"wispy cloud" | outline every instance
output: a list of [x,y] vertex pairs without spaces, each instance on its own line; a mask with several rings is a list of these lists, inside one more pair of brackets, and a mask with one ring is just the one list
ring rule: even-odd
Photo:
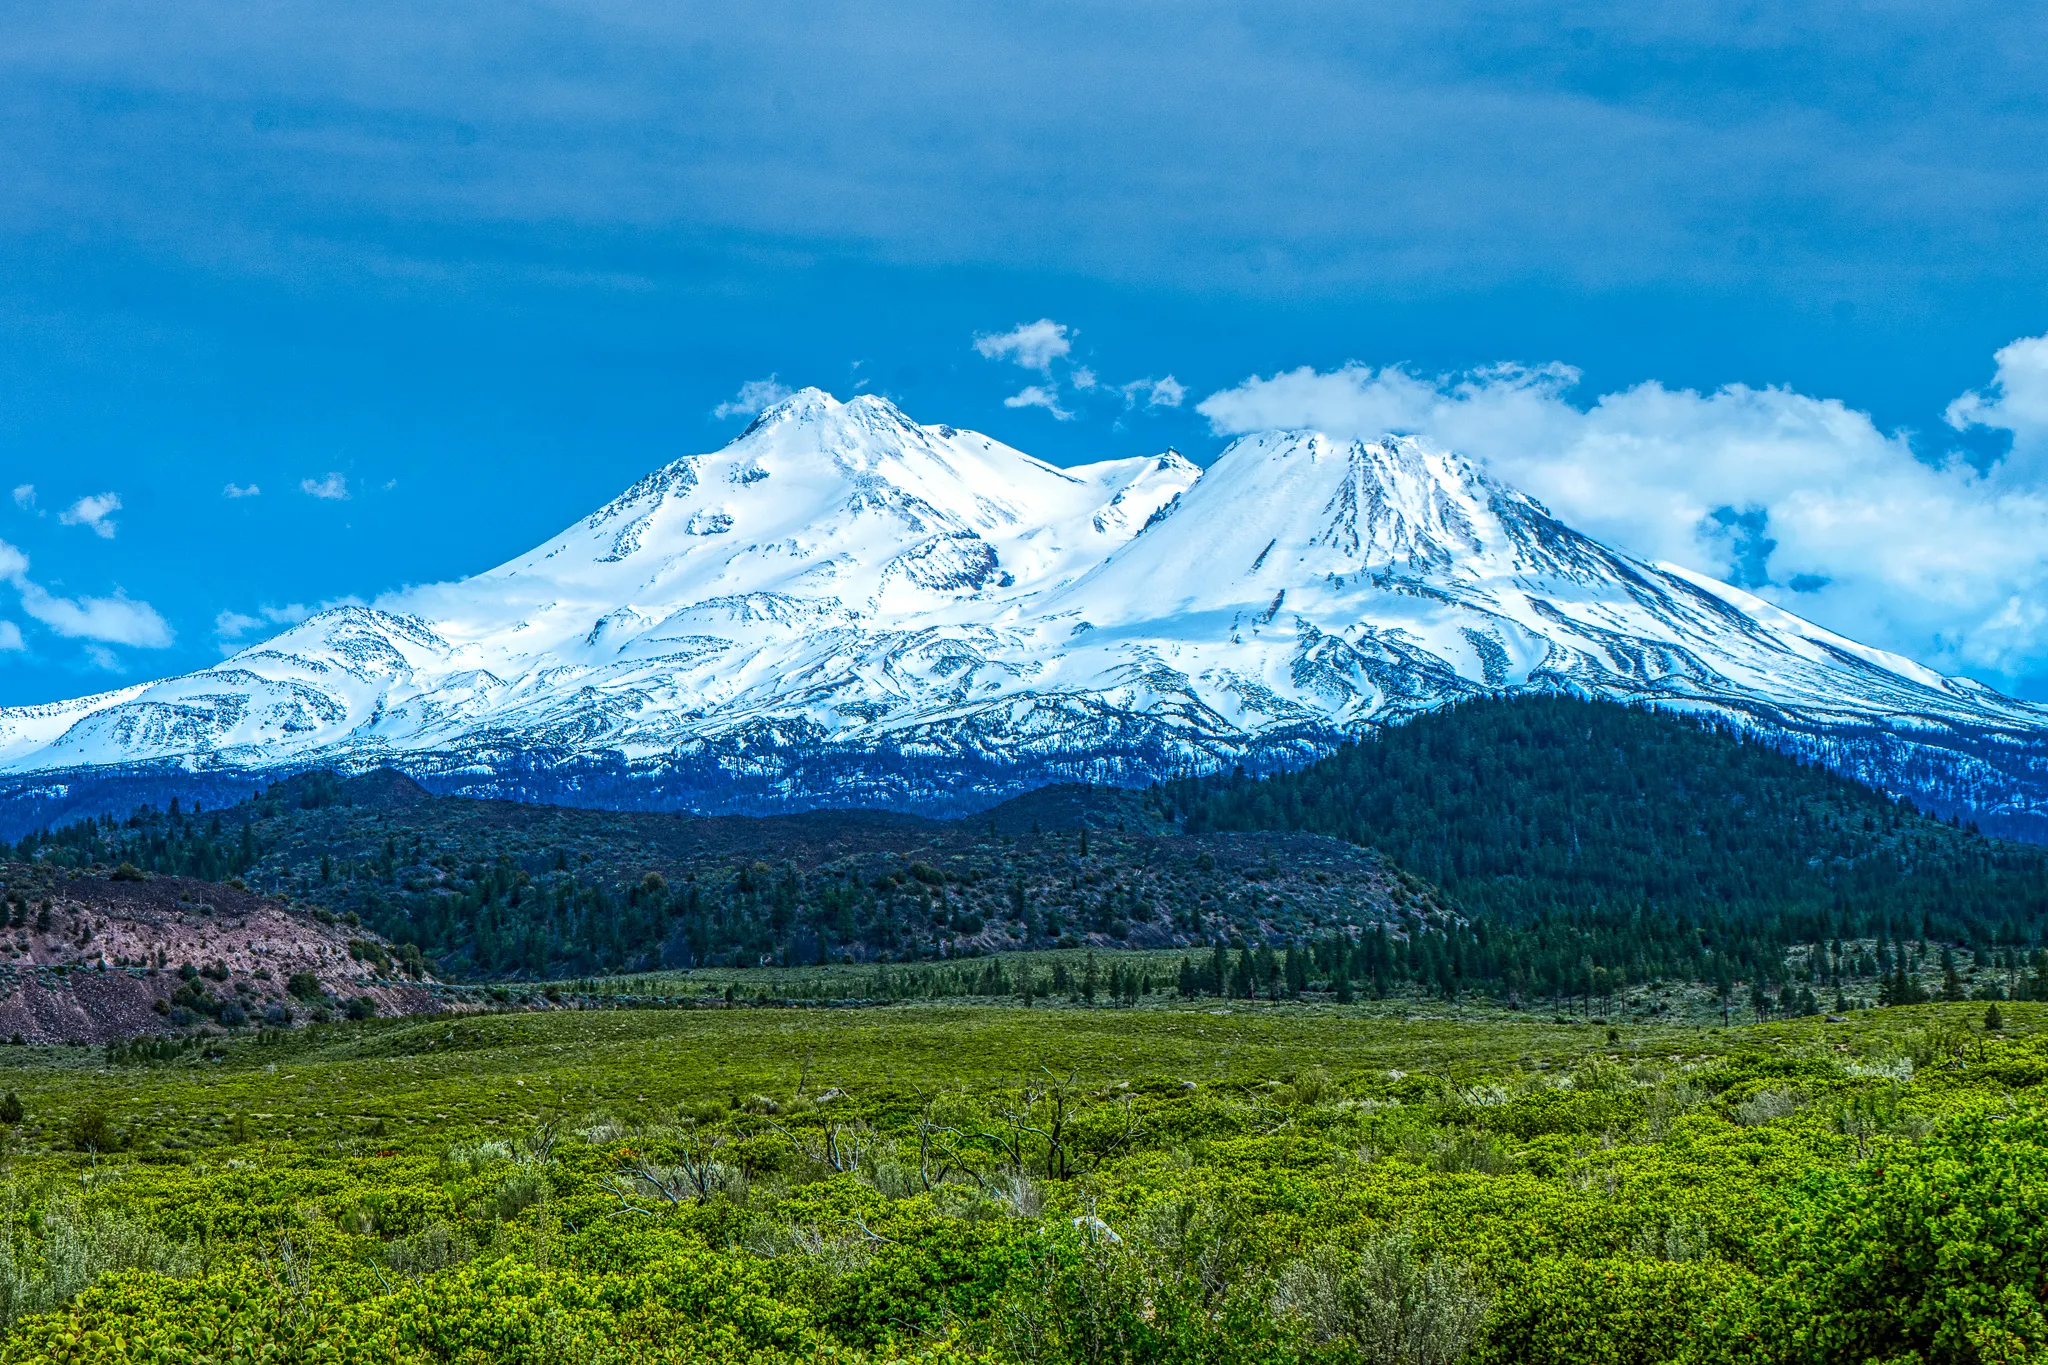
[[236,641],[253,631],[269,627],[293,625],[303,621],[311,615],[311,609],[295,603],[280,607],[268,605],[258,608],[255,614],[247,614],[225,609],[217,615],[214,627],[216,636],[224,641]]
[[1160,378],[1149,377],[1120,384],[1105,381],[1093,366],[1077,363],[1072,342],[1077,330],[1045,317],[1001,333],[976,334],[973,348],[986,359],[1010,363],[1044,376],[1045,382],[1030,385],[1003,401],[1010,408],[1042,408],[1059,421],[1074,420],[1078,414],[1063,404],[1063,387],[1080,406],[1121,398],[1122,408],[1177,409],[1186,397],[1186,388],[1170,374]]
[[12,621],[0,619],[0,652],[20,651],[25,648],[24,638],[18,625]]
[[1179,408],[1185,399],[1186,389],[1172,374],[1156,379],[1148,378],[1121,385],[1120,390],[1127,408],[1135,406],[1142,401],[1147,408]]
[[987,359],[1006,361],[1048,376],[1054,361],[1068,357],[1072,348],[1072,329],[1047,317],[1033,322],[1021,324],[1004,333],[977,334],[973,343],[976,351]]
[[222,496],[229,499],[240,499],[261,496],[261,490],[259,486],[254,483],[247,485],[239,485],[231,481],[223,487]]
[[17,508],[24,511],[36,511],[36,490],[33,484],[24,483],[13,488],[12,493],[13,501]]
[[0,540],[0,579],[20,594],[20,610],[71,641],[97,641],[103,645],[132,645],[138,649],[165,649],[176,637],[169,624],[148,602],[139,602],[117,587],[112,598],[61,598],[29,576],[29,558],[5,540]]
[[143,648],[166,648],[174,642],[174,631],[149,603],[130,598],[118,588],[112,597],[82,597],[74,599],[55,596],[31,581],[16,582],[24,612],[61,636]]
[[338,472],[330,472],[322,479],[305,478],[301,480],[300,487],[304,493],[317,499],[328,500],[348,500],[350,496],[346,477]]
[[1003,400],[1004,406],[1010,408],[1044,408],[1058,421],[1073,420],[1075,414],[1061,406],[1056,387],[1032,385]]
[[736,396],[717,405],[712,412],[714,418],[723,420],[739,416],[751,416],[791,396],[793,390],[780,382],[776,375],[772,374],[766,378],[751,380],[742,384]]
[[59,515],[61,524],[88,527],[101,538],[112,539],[116,533],[116,524],[109,518],[123,506],[118,495],[110,492],[80,498]]
[[165,648],[174,642],[174,631],[148,602],[131,599],[118,588],[112,596],[67,598],[52,593],[29,577],[30,562],[26,554],[4,541],[0,541],[0,578],[18,591],[23,612],[62,637],[145,648]]

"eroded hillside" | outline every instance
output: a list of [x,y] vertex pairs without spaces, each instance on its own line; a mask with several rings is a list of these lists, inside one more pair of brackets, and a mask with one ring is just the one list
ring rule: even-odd
[[137,872],[133,867],[88,871],[5,861],[0,864],[0,902],[5,908],[5,961],[0,963],[0,1039],[31,1043],[94,1043],[152,1033],[172,1033],[211,1021],[231,1027],[266,1023],[275,1026],[341,1014],[409,1014],[436,1008],[432,979],[415,950],[397,949],[369,930],[229,885]]

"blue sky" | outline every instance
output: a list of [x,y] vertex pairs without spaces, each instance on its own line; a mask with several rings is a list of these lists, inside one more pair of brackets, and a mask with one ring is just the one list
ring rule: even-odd
[[[742,386],[765,381],[887,393],[922,420],[973,426],[1062,463],[1176,447],[1206,461],[1238,430],[1269,421],[1436,430],[1624,548],[1716,571],[1845,632],[2028,695],[2048,695],[2048,348],[2024,344],[2048,331],[2048,86],[2043,12],[1996,5],[1555,4],[796,4],[92,3],[13,4],[0,77],[0,705],[45,701],[199,666],[309,605],[482,570],[538,542],[664,460],[729,438]],[[974,344],[1044,318],[1065,354]]]

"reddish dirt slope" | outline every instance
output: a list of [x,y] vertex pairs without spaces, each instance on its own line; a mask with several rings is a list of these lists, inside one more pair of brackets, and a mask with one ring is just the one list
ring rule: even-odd
[[[389,947],[368,931],[322,920],[273,900],[219,884],[165,877],[115,881],[107,872],[74,874],[16,863],[0,864],[0,1040],[86,1043],[200,1027],[221,1016],[256,1023],[304,1020],[321,1010],[339,1011],[348,1000],[368,996],[380,1014],[420,1013],[439,1008],[430,977],[408,978],[389,959]],[[315,976],[326,998],[311,1001],[287,994],[287,984],[300,972]],[[205,1004],[233,1001],[240,1013]]]

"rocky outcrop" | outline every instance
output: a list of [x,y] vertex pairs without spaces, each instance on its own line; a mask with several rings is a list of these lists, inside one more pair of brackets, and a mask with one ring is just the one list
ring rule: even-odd
[[411,1014],[441,1009],[435,982],[417,962],[371,933],[320,911],[299,908],[228,885],[138,874],[127,869],[63,872],[33,864],[0,863],[0,907],[5,909],[5,929],[0,931],[0,1040],[34,1043],[98,1043],[146,1034],[290,1024],[348,1013]]

